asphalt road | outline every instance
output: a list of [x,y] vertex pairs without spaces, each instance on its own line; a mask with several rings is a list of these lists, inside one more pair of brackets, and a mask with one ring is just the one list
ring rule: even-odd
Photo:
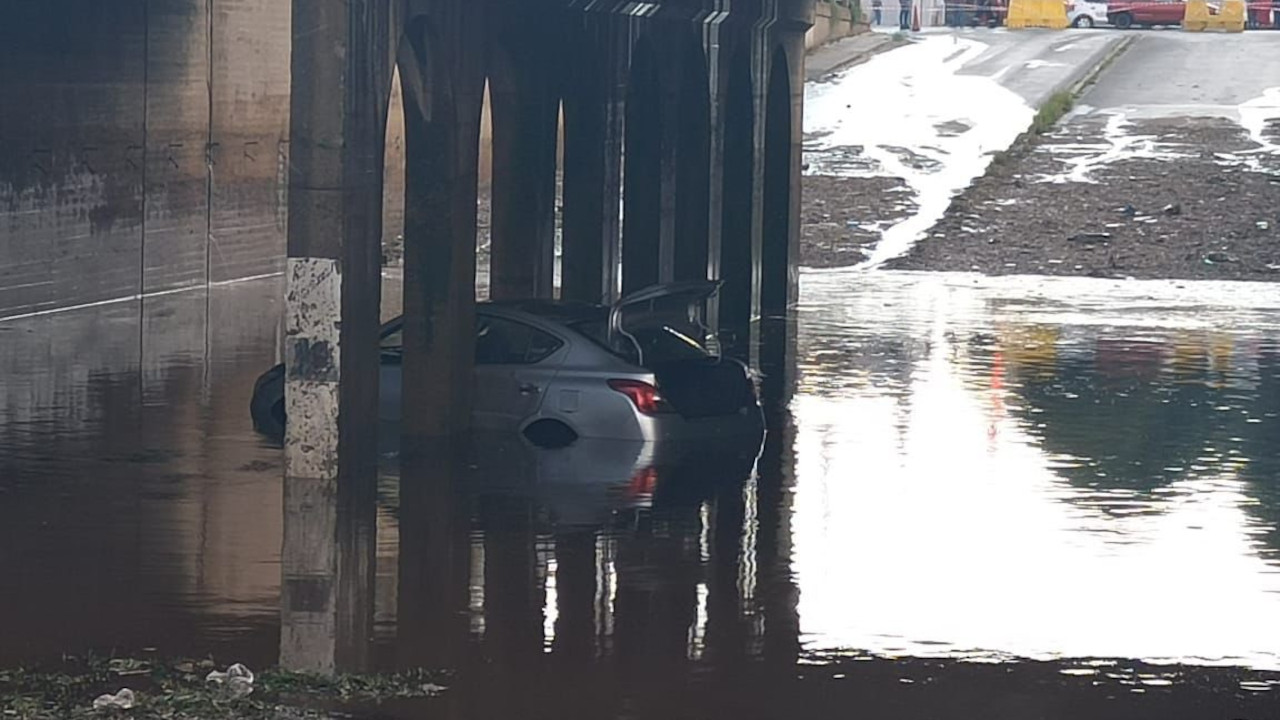
[[988,48],[981,55],[966,63],[960,74],[990,77],[1020,96],[1032,109],[1040,106],[1054,94],[1075,84],[1093,71],[1124,39],[1123,34],[1116,32],[1093,32],[1077,30],[1059,31],[1037,30],[1011,31],[970,30],[951,32],[957,37],[971,37],[987,44]]
[[[1189,33],[1178,30],[1151,31],[1133,31],[1134,42],[1099,78],[1097,83],[1080,98],[1078,105],[1086,113],[1092,110],[1110,112],[1120,110],[1133,119],[1160,117],[1235,117],[1239,105],[1260,99],[1269,88],[1280,88],[1280,35],[1272,31],[1247,32],[1243,34]],[[1087,34],[1116,34],[1115,30],[1096,30]]]

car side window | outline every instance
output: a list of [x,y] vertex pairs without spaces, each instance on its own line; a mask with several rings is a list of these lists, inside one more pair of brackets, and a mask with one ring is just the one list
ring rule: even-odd
[[476,365],[529,365],[541,362],[557,351],[563,344],[560,339],[526,324],[502,318],[479,316],[477,320]]

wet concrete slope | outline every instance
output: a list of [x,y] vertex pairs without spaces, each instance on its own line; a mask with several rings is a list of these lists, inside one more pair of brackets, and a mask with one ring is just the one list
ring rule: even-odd
[[271,272],[283,254],[289,70],[289,4],[264,0],[184,0],[102,3],[85,0],[61,0],[47,3],[9,3],[0,30],[0,138],[0,317]]

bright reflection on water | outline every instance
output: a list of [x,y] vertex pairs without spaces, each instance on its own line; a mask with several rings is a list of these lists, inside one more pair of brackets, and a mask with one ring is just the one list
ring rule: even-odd
[[800,588],[799,616],[805,647],[818,652],[861,650],[888,656],[1120,657],[1280,668],[1280,568],[1276,472],[1280,429],[1280,300],[1270,286],[1153,283],[835,272],[805,275],[800,314],[800,390],[792,408],[797,428],[794,571]]

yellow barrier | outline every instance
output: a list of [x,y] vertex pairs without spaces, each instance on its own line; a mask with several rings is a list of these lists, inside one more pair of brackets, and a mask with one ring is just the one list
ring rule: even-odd
[[1225,0],[1217,17],[1220,22],[1219,28],[1228,32],[1244,32],[1246,20],[1245,4],[1243,0]]
[[1187,31],[1196,32],[1204,31],[1208,27],[1210,15],[1206,0],[1188,0],[1185,10],[1183,24],[1183,29]]
[[1006,20],[1006,27],[1010,29],[1022,29],[1030,26],[1029,21],[1031,17],[1030,5],[1039,0],[1011,0],[1008,7],[1008,12]]
[[1183,27],[1185,31],[1198,32],[1209,30],[1214,30],[1228,32],[1243,32],[1246,24],[1245,16],[1246,12],[1244,0],[1225,0],[1217,14],[1210,13],[1206,0],[1188,0],[1184,16]]
[[1065,29],[1068,25],[1066,6],[1062,0],[1011,0],[1009,5],[1006,26],[1011,29],[1037,28],[1060,29]]

